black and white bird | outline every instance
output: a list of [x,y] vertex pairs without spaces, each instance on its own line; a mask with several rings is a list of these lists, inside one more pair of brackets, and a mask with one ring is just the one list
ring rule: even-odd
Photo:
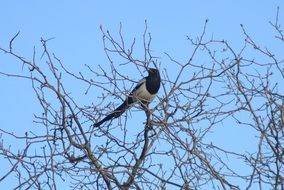
[[146,71],[148,71],[148,76],[142,79],[132,91],[121,105],[115,109],[115,110],[100,121],[94,124],[95,128],[99,126],[105,122],[118,117],[122,115],[126,110],[134,104],[139,102],[141,106],[145,109],[147,109],[149,104],[155,97],[160,87],[161,78],[160,77],[159,70],[154,68],[150,68]]

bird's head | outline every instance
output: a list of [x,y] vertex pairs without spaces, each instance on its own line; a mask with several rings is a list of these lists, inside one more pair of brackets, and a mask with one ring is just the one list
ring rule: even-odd
[[154,68],[151,68],[147,69],[147,70],[149,74],[149,76],[155,76],[159,75],[159,70]]

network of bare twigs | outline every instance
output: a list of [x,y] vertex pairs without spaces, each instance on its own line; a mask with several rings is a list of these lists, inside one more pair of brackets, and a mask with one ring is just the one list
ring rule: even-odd
[[[269,50],[258,45],[243,26],[244,45],[238,52],[225,40],[217,40],[206,35],[207,20],[200,35],[194,39],[187,37],[192,49],[187,56],[189,61],[181,62],[166,53],[169,63],[160,63],[159,58],[152,55],[151,50],[152,39],[146,25],[143,37],[143,56],[137,56],[135,50],[137,40],[127,43],[120,27],[119,38],[114,38],[110,32],[101,28],[105,51],[110,65],[97,70],[86,64],[90,74],[75,73],[69,70],[48,48],[49,40],[41,40],[43,51],[41,58],[45,63],[39,65],[35,52],[31,61],[13,50],[14,43],[19,33],[12,38],[8,48],[0,47],[1,52],[16,59],[22,65],[25,75],[0,72],[1,76],[16,77],[30,81],[43,112],[36,114],[35,121],[45,127],[42,134],[27,133],[23,135],[10,133],[1,129],[0,156],[6,159],[11,169],[0,173],[0,183],[13,175],[17,177],[16,189],[57,189],[59,181],[67,181],[70,189],[100,189],[242,189],[269,187],[273,189],[284,189],[284,128],[283,80],[284,76],[283,61]],[[162,76],[162,86],[157,99],[151,105],[151,114],[146,117],[139,105],[119,118],[94,129],[92,125],[110,111],[123,100],[137,81],[121,69],[128,67],[143,75],[144,69],[153,64],[160,69]],[[242,152],[226,148],[208,140],[212,133],[225,125],[234,125],[241,128],[253,130],[258,143],[253,152]],[[85,93],[87,95],[96,91],[98,96],[92,105],[80,105],[62,80],[67,75],[87,86]],[[11,136],[26,146],[16,153],[4,142],[6,136]],[[283,35],[277,16],[276,22],[270,24],[278,34],[275,39],[284,42]],[[232,165],[232,159],[248,172],[244,173]],[[250,57],[251,51],[256,56]],[[241,135],[238,140],[243,141]],[[244,184],[241,188],[240,183]]]

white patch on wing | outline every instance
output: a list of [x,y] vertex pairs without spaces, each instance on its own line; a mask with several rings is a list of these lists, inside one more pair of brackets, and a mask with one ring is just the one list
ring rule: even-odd
[[144,82],[133,94],[133,98],[134,102],[140,101],[144,101],[151,102],[155,97],[155,95],[149,93],[146,88],[146,83]]

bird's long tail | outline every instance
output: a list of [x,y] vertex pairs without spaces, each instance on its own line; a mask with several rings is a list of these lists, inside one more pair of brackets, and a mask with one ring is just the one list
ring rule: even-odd
[[129,98],[126,100],[118,107],[111,113],[105,117],[105,118],[98,122],[94,124],[94,127],[98,127],[105,122],[110,120],[114,118],[116,118],[120,116],[129,108],[132,103],[133,103],[132,98]]

